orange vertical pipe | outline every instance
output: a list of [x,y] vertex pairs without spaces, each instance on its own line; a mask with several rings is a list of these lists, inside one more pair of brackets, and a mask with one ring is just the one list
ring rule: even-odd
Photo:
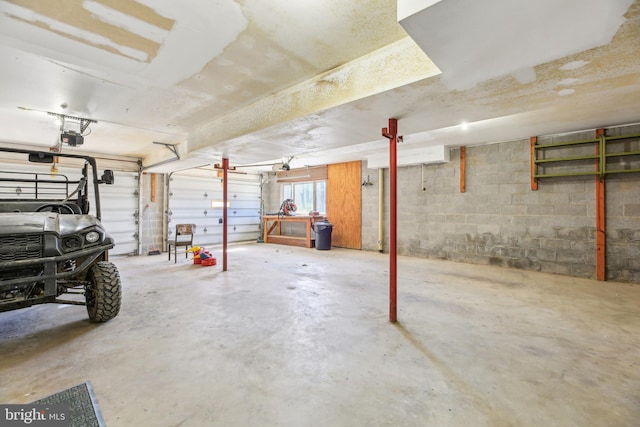
[[536,156],[535,147],[537,143],[537,138],[538,137],[534,136],[530,138],[530,163],[531,185],[531,190],[538,190],[538,182],[536,177],[535,179],[536,169],[536,163],[535,165]]
[[466,147],[461,145],[460,150],[460,192],[463,193],[466,191]]
[[223,178],[223,265],[222,272],[227,271],[227,238],[228,220],[227,222],[228,212],[227,202],[228,196],[228,180],[227,180],[229,165],[229,161],[227,158],[223,158],[222,161],[223,175],[222,180]]
[[[606,280],[606,244],[605,225],[606,221],[605,200],[605,181],[603,175],[601,179],[600,173],[596,177],[596,279],[602,281]],[[596,137],[604,136],[604,129],[596,129]],[[600,141],[596,145],[597,154],[599,155],[600,149],[604,149],[604,147],[600,147]],[[599,168],[605,166],[600,164],[599,159],[596,162],[596,168],[599,173]]]
[[389,244],[390,262],[390,276],[389,293],[390,297],[389,314],[389,319],[391,323],[397,323],[397,151],[396,147],[397,141],[397,119],[389,118],[389,128],[382,128],[382,135],[390,140],[390,148],[389,152],[390,164],[390,240]]
[[157,180],[156,175],[155,173],[151,173],[151,177],[150,175],[151,181],[151,195],[150,200],[151,202],[155,202],[156,200],[156,184],[157,186],[156,178]]

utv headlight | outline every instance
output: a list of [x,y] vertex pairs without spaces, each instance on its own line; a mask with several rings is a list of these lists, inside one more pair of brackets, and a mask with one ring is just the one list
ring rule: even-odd
[[80,236],[76,235],[72,235],[72,236],[65,237],[63,240],[63,246],[66,251],[72,251],[80,249],[82,246],[82,239]]
[[85,235],[85,238],[88,243],[93,243],[97,242],[100,238],[100,234],[99,233],[95,231],[91,231]]

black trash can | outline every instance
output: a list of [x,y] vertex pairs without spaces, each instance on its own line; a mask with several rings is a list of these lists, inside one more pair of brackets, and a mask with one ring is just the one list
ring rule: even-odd
[[333,226],[330,222],[326,221],[319,221],[314,223],[314,228],[316,236],[315,243],[316,249],[321,250],[331,250],[331,235]]

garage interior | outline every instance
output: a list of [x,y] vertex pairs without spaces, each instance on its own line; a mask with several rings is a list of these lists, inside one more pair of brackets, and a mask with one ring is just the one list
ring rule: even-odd
[[[530,426],[637,425],[640,418],[640,184],[640,1],[372,0],[368,2],[313,2],[94,0],[58,2],[0,1],[0,125],[0,146],[95,155],[99,168],[115,170],[115,185],[102,187],[103,223],[116,242],[110,258],[120,269],[123,292],[120,315],[103,324],[90,323],[83,307],[47,304],[0,314],[0,404],[26,404],[90,380],[106,426],[155,425],[443,425]],[[332,224],[330,251],[316,249],[317,238],[300,223],[267,221],[288,197],[295,200],[298,219],[314,211]],[[194,244],[209,249],[219,262],[213,266],[196,265],[184,248],[168,261],[168,246],[179,224],[195,224]],[[2,158],[0,170],[36,168]],[[60,142],[68,132],[84,136],[73,144]],[[54,174],[52,167],[39,165],[38,173]],[[67,165],[59,163],[54,173],[65,174]]]

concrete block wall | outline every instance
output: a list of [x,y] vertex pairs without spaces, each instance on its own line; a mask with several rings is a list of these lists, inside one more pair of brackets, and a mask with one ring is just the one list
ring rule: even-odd
[[151,249],[163,250],[163,241],[164,231],[163,224],[165,213],[165,174],[156,174],[156,192],[155,201],[151,201],[151,173],[143,173],[141,176],[141,190],[140,195],[142,208],[139,219],[140,223],[140,233],[141,255],[147,255]]
[[[626,174],[622,173],[608,176],[606,180],[606,213],[607,217],[606,230],[606,238],[607,278],[623,282],[640,283],[640,173]],[[640,155],[622,160],[613,158],[608,160],[609,165],[618,160],[617,169],[640,169]],[[619,135],[640,134],[640,125],[636,126],[614,129],[606,133],[612,136]],[[626,140],[622,142],[627,150],[640,151],[640,139],[632,141]]]
[[[378,250],[379,232],[379,222],[378,218],[379,206],[379,190],[380,180],[378,170],[366,168],[367,161],[362,161],[362,177],[368,176],[373,185],[361,186],[361,193],[362,215],[361,221],[362,225],[362,248],[366,250]],[[383,171],[383,178],[382,183],[386,197],[383,195],[384,219],[383,250],[388,248],[388,230],[389,206],[388,201],[389,187],[388,168]]]
[[277,213],[283,200],[282,201],[282,197],[281,184],[277,183],[276,176],[275,172],[265,173],[265,178],[269,177],[266,183],[263,188],[263,197],[264,203],[265,213]]
[[[595,177],[547,178],[539,180],[539,189],[533,192],[530,187],[529,139],[466,148],[466,192],[460,193],[460,149],[452,149],[449,163],[398,168],[398,253],[404,255],[445,259],[462,262],[503,266],[595,279]],[[609,175],[606,180],[607,242],[607,279],[640,284],[640,173]],[[378,230],[378,171],[363,168],[363,176],[370,175],[375,185],[362,188],[363,250],[377,250]],[[389,177],[386,168],[384,180],[384,251],[388,251],[388,217]],[[593,138],[593,131],[553,137],[553,142]],[[636,126],[617,129],[607,133],[638,134],[640,129]]]

